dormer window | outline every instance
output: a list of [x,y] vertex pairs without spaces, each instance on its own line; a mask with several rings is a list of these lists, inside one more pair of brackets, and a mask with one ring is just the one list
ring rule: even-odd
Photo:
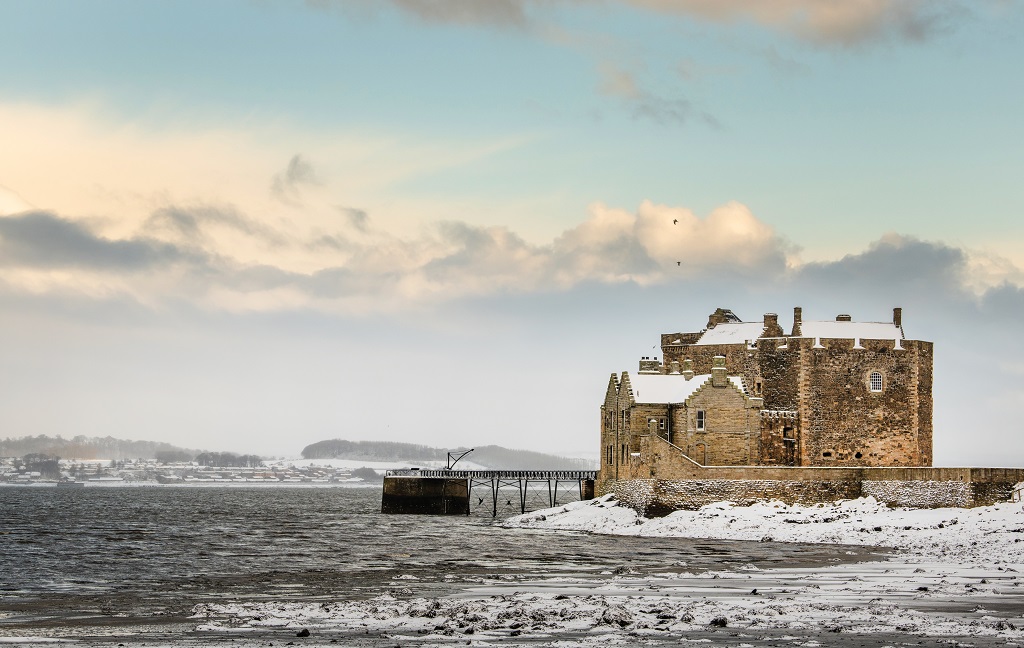
[[869,379],[869,385],[870,391],[875,393],[882,392],[883,388],[883,378],[881,373],[877,372],[871,372]]

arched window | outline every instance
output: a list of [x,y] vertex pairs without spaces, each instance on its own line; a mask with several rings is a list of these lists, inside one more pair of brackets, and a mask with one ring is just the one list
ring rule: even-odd
[[870,391],[873,392],[881,392],[883,388],[883,379],[881,373],[877,372],[871,372],[869,377]]

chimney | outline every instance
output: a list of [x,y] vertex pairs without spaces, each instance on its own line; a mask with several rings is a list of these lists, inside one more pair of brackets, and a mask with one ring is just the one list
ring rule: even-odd
[[686,380],[690,380],[694,377],[693,364],[691,359],[685,359],[683,365],[683,370],[682,374]]
[[796,336],[802,335],[801,329],[802,317],[802,307],[794,307],[793,326],[791,335]]
[[766,337],[779,337],[782,335],[782,331],[778,324],[778,315],[774,313],[766,313],[764,316],[764,325],[765,331],[763,335]]
[[852,319],[851,315],[847,314],[840,314],[836,316],[836,321],[839,322],[850,322],[853,320]]
[[727,386],[729,382],[726,372],[726,356],[715,356],[713,360],[712,372],[712,387],[723,387]]
[[893,309],[893,324],[897,327],[902,327],[902,308],[897,307]]
[[670,374],[680,374],[680,365],[678,360],[672,360],[670,363]]

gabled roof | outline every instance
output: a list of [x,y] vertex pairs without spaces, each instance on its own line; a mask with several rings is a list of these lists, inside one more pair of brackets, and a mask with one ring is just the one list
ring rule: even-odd
[[815,321],[802,321],[801,326],[801,337],[808,338],[847,339],[891,340],[903,340],[904,336],[901,328],[890,322]]
[[[684,402],[698,390],[711,380],[711,374],[696,375],[690,380],[686,380],[682,374],[638,374],[629,376],[631,389],[635,402],[639,404],[671,404]],[[730,376],[729,380],[740,392],[746,393],[741,377]]]
[[695,345],[727,344],[739,344],[749,340],[757,340],[765,331],[764,322],[725,322],[705,331]]

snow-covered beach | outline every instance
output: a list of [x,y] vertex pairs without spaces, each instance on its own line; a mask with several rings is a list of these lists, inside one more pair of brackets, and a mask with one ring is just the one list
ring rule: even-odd
[[[414,596],[409,580],[395,579],[394,592],[363,601],[276,604],[255,603],[202,605],[193,611],[201,632],[240,632],[263,637],[268,630],[289,633],[310,629],[311,638],[373,636],[371,644],[392,645],[413,639],[417,645],[522,643],[568,647],[613,644],[660,645],[697,642],[742,646],[773,645],[917,645],[930,640],[955,645],[1024,645],[1024,508],[1019,502],[974,509],[892,510],[870,498],[813,506],[788,505],[773,501],[740,508],[725,502],[646,520],[608,496],[517,516],[504,522],[505,527],[620,535],[699,538],[709,540],[835,544],[840,554],[847,545],[866,545],[893,549],[883,560],[837,564],[823,568],[791,567],[770,570],[742,564],[737,569],[687,572],[685,555],[662,574],[637,574],[624,554],[622,566],[588,582],[539,575],[534,583],[517,582],[513,591],[498,582],[483,582],[456,596],[432,597]],[[573,534],[574,542],[588,537]]]
[[663,518],[645,519],[616,501],[612,495],[517,516],[505,521],[506,526],[582,531],[604,534],[861,545],[899,549],[899,561],[939,561],[978,567],[996,567],[1000,565],[1016,568],[1024,563],[1024,504],[1015,501],[977,508],[892,509],[870,497],[818,505],[788,505],[777,501],[763,502],[742,508],[727,502],[711,504],[694,511],[677,511]]

